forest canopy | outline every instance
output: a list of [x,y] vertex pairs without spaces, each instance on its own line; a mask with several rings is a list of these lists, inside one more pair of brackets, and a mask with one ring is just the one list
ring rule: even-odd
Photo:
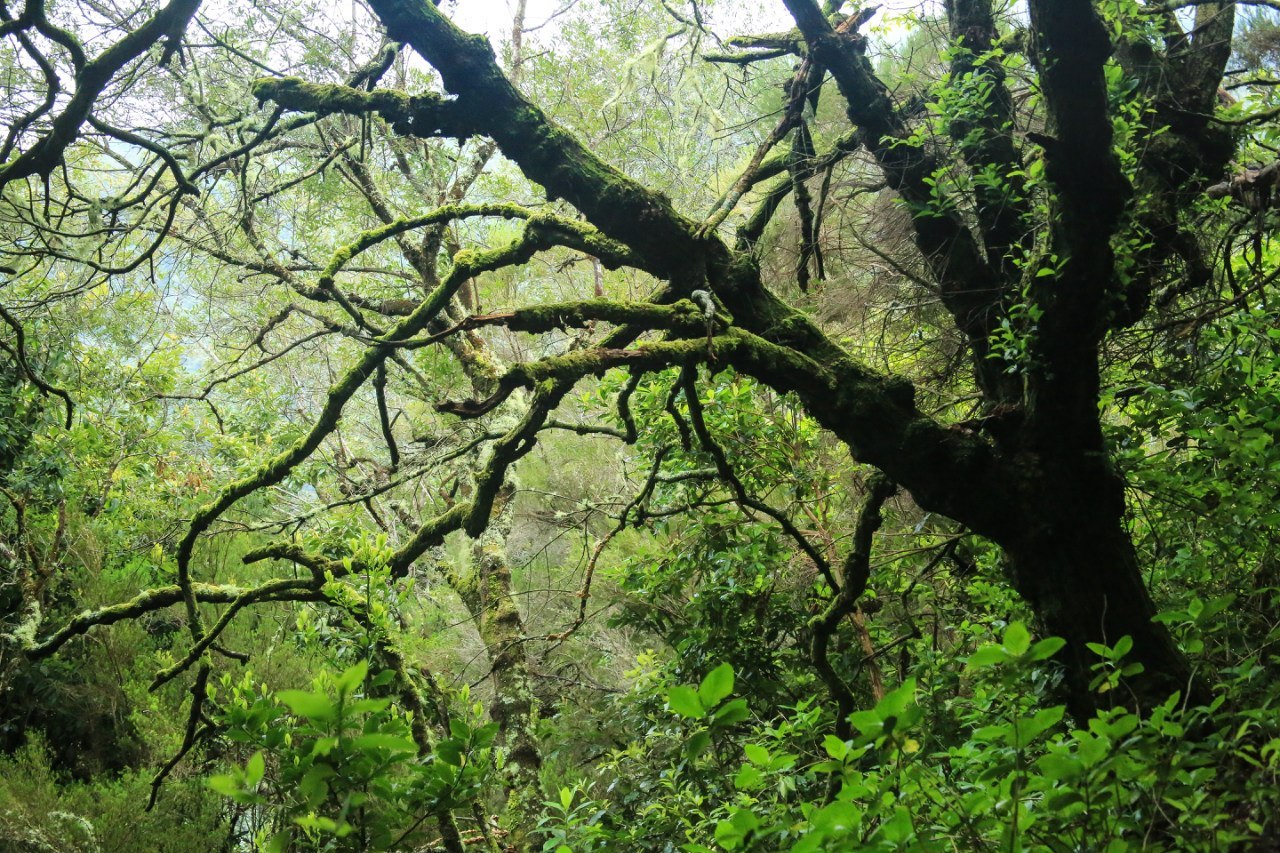
[[846,851],[851,850],[1273,850],[1280,841],[1280,446],[1280,257],[1270,241],[1280,173],[1280,21],[1270,0],[967,0],[875,6],[824,0],[574,0],[539,2],[192,0],[0,0],[0,850]]

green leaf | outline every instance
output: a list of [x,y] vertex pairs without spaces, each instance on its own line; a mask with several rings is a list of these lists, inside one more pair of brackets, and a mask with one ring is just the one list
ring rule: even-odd
[[692,687],[685,685],[679,685],[671,689],[668,694],[668,705],[672,711],[684,717],[695,719],[701,719],[706,713],[697,693]]
[[257,751],[248,761],[245,768],[244,785],[245,788],[252,788],[256,787],[263,777],[265,772],[265,764],[264,757],[261,751]]
[[1048,659],[1054,655],[1065,646],[1066,642],[1062,637],[1048,637],[1038,642],[1033,645],[1029,656],[1032,661],[1040,661]]
[[746,700],[739,698],[731,701],[723,705],[713,716],[714,725],[722,727],[736,724],[747,719],[750,715]]
[[824,748],[830,757],[838,761],[843,761],[848,753],[848,744],[843,740],[836,736],[828,733],[824,738],[823,743]]
[[215,792],[224,796],[233,797],[241,793],[241,787],[238,780],[235,776],[224,774],[211,776],[206,779],[206,785]]
[[910,813],[903,806],[898,806],[895,810],[893,816],[879,827],[872,838],[899,844],[907,841],[913,833]]
[[989,644],[979,648],[968,658],[967,665],[970,670],[975,670],[992,666],[998,663],[1007,662],[1010,658],[1009,653],[1000,645]]
[[730,664],[724,663],[709,672],[702,681],[698,689],[698,696],[704,708],[713,708],[730,695],[734,685],[734,670]]
[[1082,802],[1082,796],[1078,790],[1070,789],[1058,791],[1046,797],[1045,802],[1046,807],[1055,813],[1061,812],[1070,806],[1076,803]]
[[858,826],[863,815],[852,803],[841,801],[835,801],[815,812],[811,820],[813,827],[819,830],[835,835],[843,835],[854,831]]
[[746,758],[753,764],[758,765],[763,767],[767,767],[771,759],[771,755],[769,751],[766,747],[753,743],[746,743],[743,747]]
[[691,761],[695,760],[707,749],[711,741],[710,731],[702,729],[693,734],[688,740],[685,745],[685,753],[687,758]]
[[907,678],[899,687],[888,693],[875,705],[875,714],[883,721],[901,716],[913,700],[916,683],[915,678]]
[[351,742],[353,747],[357,749],[385,749],[395,752],[417,753],[418,747],[415,742],[407,738],[389,734],[372,733],[355,737]]
[[1084,770],[1080,760],[1073,756],[1054,753],[1050,753],[1039,758],[1036,763],[1042,774],[1048,779],[1055,781],[1068,781],[1075,778]]
[[391,698],[364,698],[358,700],[348,701],[346,708],[349,715],[366,714],[373,714],[381,712],[391,705]]
[[291,840],[291,834],[287,830],[283,830],[272,835],[264,847],[264,853],[287,853],[288,848]]
[[761,770],[749,764],[742,766],[734,778],[734,785],[739,790],[749,791],[758,789],[763,784],[764,776]]
[[277,698],[288,707],[293,714],[313,721],[328,722],[336,719],[338,707],[326,694],[297,690],[286,690],[276,693]]
[[1006,629],[1002,642],[1006,650],[1015,657],[1019,657],[1027,653],[1030,647],[1030,633],[1024,624],[1018,620],[1010,623]]
[[309,768],[298,784],[298,793],[309,806],[317,807],[328,797],[328,788],[326,781],[335,775],[333,768],[323,764],[316,764]]
[[883,721],[876,711],[859,711],[852,713],[849,717],[850,723],[864,735],[869,737],[878,735],[883,729]]
[[361,660],[341,673],[335,680],[335,686],[339,694],[345,696],[355,691],[363,682],[368,672],[368,661]]
[[323,737],[317,739],[313,745],[311,753],[312,756],[328,756],[338,744],[338,738],[334,737]]
[[462,767],[463,746],[457,740],[447,739],[439,742],[436,747],[436,754],[440,761],[454,767]]
[[718,822],[716,826],[716,839],[725,849],[737,849],[743,840],[760,826],[760,821],[746,808],[735,808],[727,821]]
[[1025,746],[1045,731],[1058,723],[1062,718],[1065,710],[1064,706],[1054,706],[1039,710],[1031,717],[1017,720],[1016,725],[1019,743]]
[[1085,767],[1091,767],[1097,764],[1107,756],[1111,743],[1105,738],[1092,736],[1082,733],[1079,737],[1078,754]]

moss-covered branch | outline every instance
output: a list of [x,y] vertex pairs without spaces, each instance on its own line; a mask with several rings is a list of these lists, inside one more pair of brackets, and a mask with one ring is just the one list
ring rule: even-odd
[[302,592],[305,599],[315,597],[324,582],[324,575],[313,576],[310,582],[297,579],[281,579],[266,582],[258,586],[245,590],[232,600],[216,622],[189,650],[181,659],[156,674],[149,688],[154,691],[193,665],[211,647],[241,609],[256,602],[268,600],[281,600],[281,596]]
[[335,114],[360,115],[377,114],[389,123],[396,132],[420,137],[443,136],[465,139],[478,133],[480,129],[472,125],[466,113],[453,102],[431,93],[412,96],[399,91],[382,89],[367,91],[337,84],[310,83],[294,77],[280,78],[261,78],[252,83],[252,94],[261,102],[272,101],[289,111],[312,112],[322,116]]
[[504,154],[519,165],[527,177],[541,184],[552,198],[564,198],[584,213],[605,235],[634,249],[645,258],[646,266],[665,279],[686,275],[691,261],[703,254],[708,245],[694,237],[695,224],[675,211],[667,198],[646,188],[610,166],[521,95],[500,70],[487,39],[458,30],[436,6],[426,0],[373,0],[371,5],[392,38],[407,42],[439,72],[447,89],[458,97],[453,103],[467,125],[478,128],[496,141]]
[[[538,333],[570,328],[582,328],[592,323],[601,321],[619,325],[633,325],[646,329],[661,329],[689,335],[704,333],[708,322],[703,309],[689,300],[681,300],[669,306],[647,302],[622,302],[604,299],[587,300],[532,306],[511,311],[469,317],[461,325],[467,329],[499,324],[512,331]],[[723,322],[715,318],[714,324],[722,328]]]
[[[51,656],[74,637],[86,634],[93,628],[137,618],[182,602],[184,590],[176,584],[145,590],[130,600],[99,608],[83,611],[70,619],[66,625],[27,648],[24,653],[28,659],[37,660]],[[198,583],[192,585],[192,593],[200,604],[231,604],[246,596],[252,596],[254,600],[305,600],[311,593],[311,579],[290,579],[286,581],[269,582],[259,587],[247,588],[234,585],[213,585]]]

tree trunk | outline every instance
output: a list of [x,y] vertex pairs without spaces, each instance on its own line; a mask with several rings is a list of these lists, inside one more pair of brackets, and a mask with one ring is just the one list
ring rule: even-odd
[[[1067,640],[1058,658],[1065,668],[1064,686],[1069,709],[1080,720],[1099,709],[1119,705],[1150,709],[1176,691],[1193,703],[1206,702],[1209,694],[1193,675],[1188,661],[1163,624],[1153,621],[1156,609],[1146,587],[1130,536],[1124,525],[1123,480],[1110,470],[1102,454],[1091,454],[1068,465],[1066,459],[1029,483],[1027,502],[1020,514],[1027,521],[1019,539],[1005,544],[1013,586],[1033,610],[1043,633]],[[1104,694],[1090,689],[1090,683],[1100,671],[1093,668],[1104,660],[1088,647],[1092,642],[1113,647],[1127,635],[1134,645],[1121,664],[1139,663],[1143,670],[1123,678],[1117,688]]]
[[456,587],[470,613],[488,653],[494,694],[489,710],[491,719],[499,725],[499,742],[507,749],[504,779],[507,801],[503,823],[508,832],[507,843],[514,850],[527,850],[531,830],[541,805],[540,771],[541,757],[534,729],[536,707],[525,649],[525,631],[522,618],[512,593],[512,577],[505,550],[505,541],[512,526],[512,486],[504,485],[491,525],[473,542],[471,571]]
[[[1096,350],[1079,328],[1048,323],[1034,341],[1037,363],[1027,376],[1025,420],[1021,428],[1005,436],[1004,447],[1018,478],[1018,524],[1004,542],[1013,586],[1031,606],[1044,633],[1061,637],[1067,642],[1057,659],[1064,665],[1067,705],[1081,721],[1098,709],[1120,705],[1147,710],[1176,692],[1198,704],[1208,698],[1204,688],[1193,680],[1189,663],[1163,624],[1152,621],[1157,611],[1147,589],[1125,521],[1124,481],[1112,466],[1099,411],[1100,370]],[[1134,645],[1119,665],[1139,664],[1141,668],[1123,676],[1117,685],[1103,693],[1089,688],[1103,659],[1089,644],[1115,645],[1127,635]]]

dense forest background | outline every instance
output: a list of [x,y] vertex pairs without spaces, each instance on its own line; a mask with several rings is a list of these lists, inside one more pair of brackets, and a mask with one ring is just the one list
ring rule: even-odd
[[1280,307],[1277,215],[1280,25],[1272,1],[992,0],[858,7],[832,0],[567,0],[563,3],[263,0],[2,0],[0,7],[0,851],[421,850],[425,851],[1280,850]]

